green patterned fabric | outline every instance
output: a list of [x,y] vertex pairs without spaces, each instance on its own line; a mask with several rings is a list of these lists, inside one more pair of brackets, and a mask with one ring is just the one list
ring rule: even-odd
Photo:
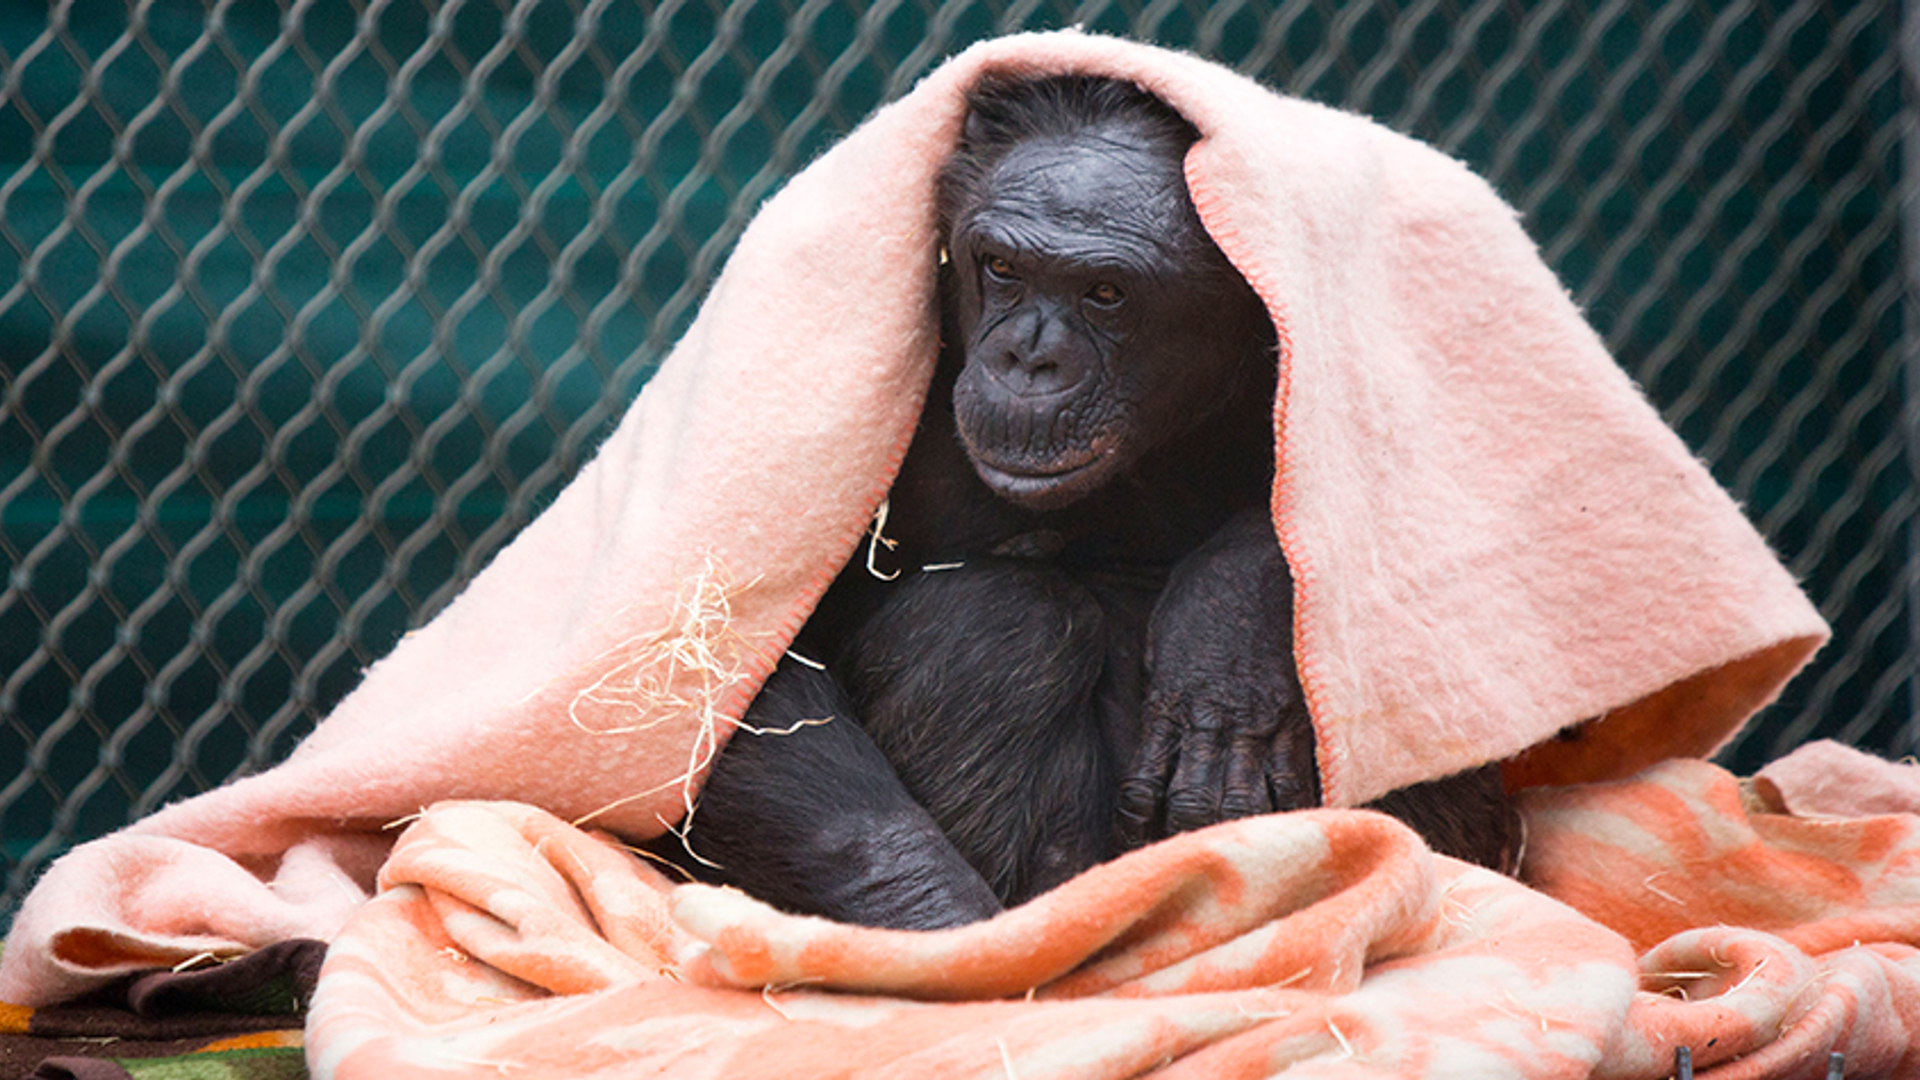
[[125,1068],[132,1080],[304,1080],[309,1074],[300,1048],[268,1048],[195,1053],[163,1058],[114,1058],[115,1062]]

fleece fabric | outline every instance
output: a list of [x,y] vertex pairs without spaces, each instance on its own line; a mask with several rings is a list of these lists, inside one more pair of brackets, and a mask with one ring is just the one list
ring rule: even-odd
[[33,1005],[72,997],[121,973],[298,938],[332,939],[365,911],[401,821],[447,799],[516,803],[630,840],[658,835],[685,814],[706,765],[876,514],[915,427],[936,356],[934,181],[963,121],[965,90],[986,73],[1097,73],[1131,80],[1166,99],[1202,132],[1186,161],[1187,182],[1206,228],[1263,299],[1279,333],[1273,524],[1295,574],[1295,651],[1315,724],[1324,794],[1336,808],[1489,760],[1506,760],[1513,785],[1612,782],[1664,759],[1710,752],[1771,696],[1826,636],[1823,622],[1755,531],[1612,361],[1507,207],[1487,185],[1444,155],[1356,116],[1286,98],[1192,56],[1070,32],[986,42],[949,62],[806,169],[756,215],[691,327],[593,460],[443,613],[401,642],[280,767],[170,807],[56,862],[19,912],[0,960],[0,1000]]
[[[784,915],[730,890],[670,886],[646,862],[537,810],[515,804],[444,803],[408,829],[383,873],[384,892],[360,911],[328,952],[307,1033],[315,1080],[471,1080],[500,1075],[577,1078],[956,1078],[1052,1080],[1452,1077],[1475,1080],[1656,1080],[1674,1075],[1676,1049],[1685,1045],[1702,1080],[1818,1080],[1839,1052],[1850,1080],[1920,1076],[1920,811],[1843,820],[1777,814],[1726,773],[1698,760],[1672,760],[1629,780],[1533,790],[1521,796],[1530,841],[1518,881],[1428,853],[1403,825],[1365,810],[1319,810],[1249,819],[1183,835],[1107,863],[995,920],[937,934],[882,931]],[[1773,780],[1785,792],[1818,766],[1878,770],[1858,753],[1827,745]]]

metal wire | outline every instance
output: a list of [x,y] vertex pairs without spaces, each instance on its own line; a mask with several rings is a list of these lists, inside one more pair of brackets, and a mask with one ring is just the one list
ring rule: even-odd
[[1619,357],[1752,513],[1836,626],[1836,643],[1730,753],[1745,768],[1813,736],[1834,736],[1897,756],[1915,750],[1915,415],[1904,400],[1913,221],[1913,119],[1895,4],[1650,3],[1645,0],[1290,2],[683,0],[58,0],[0,14],[0,640],[0,912],[67,845],[279,758],[406,629],[427,619],[563,484],[678,335],[754,207],[801,164],[959,47],[997,32],[1074,24],[1194,49],[1289,91],[1369,113],[1461,156],[1503,189]]

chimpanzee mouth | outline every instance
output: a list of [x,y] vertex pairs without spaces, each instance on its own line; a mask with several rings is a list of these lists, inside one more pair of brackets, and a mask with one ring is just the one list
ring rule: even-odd
[[1063,466],[1053,462],[1046,469],[992,463],[977,455],[973,462],[977,473],[985,484],[999,496],[1028,509],[1049,510],[1069,505],[1098,487],[1104,479],[1107,454],[1097,450]]
[[1028,510],[1052,510],[1067,506],[1101,487],[1111,476],[1122,441],[1114,437],[1111,423],[1088,423],[1086,418],[1058,401],[1052,409],[1004,408],[982,397],[964,372],[953,394],[957,431],[978,476],[996,495]]

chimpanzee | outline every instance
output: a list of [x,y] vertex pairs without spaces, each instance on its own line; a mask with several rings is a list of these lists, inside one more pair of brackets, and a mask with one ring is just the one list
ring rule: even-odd
[[[693,871],[794,911],[885,927],[934,928],[978,920],[1048,889],[1135,844],[1225,819],[1319,803],[1313,732],[1292,657],[1292,583],[1271,522],[1276,335],[1263,305],[1205,232],[1185,187],[1181,162],[1198,133],[1170,107],[1129,83],[1090,76],[988,81],[972,94],[961,145],[941,176],[943,349],[928,404],[869,545],[839,575],[710,773],[685,837],[665,837],[654,850],[675,857],[681,843],[712,865]],[[1390,794],[1377,805],[1418,828],[1437,849],[1499,867],[1514,849],[1518,823],[1491,766]]]

